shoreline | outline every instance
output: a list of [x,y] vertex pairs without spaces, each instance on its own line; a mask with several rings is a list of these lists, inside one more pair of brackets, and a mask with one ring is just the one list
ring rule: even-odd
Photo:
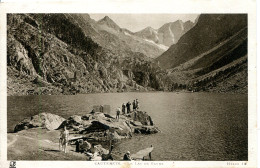
[[[40,114],[25,118],[16,125],[13,132],[7,133],[8,139],[8,159],[13,160],[39,160],[33,156],[29,156],[25,153],[39,153],[38,148],[43,156],[43,160],[48,159],[47,153],[51,153],[58,158],[52,160],[59,160],[63,153],[59,151],[58,147],[59,145],[59,136],[61,131],[65,126],[69,131],[69,144],[68,151],[74,155],[81,154],[69,160],[81,160],[83,156],[86,160],[98,159],[107,160],[113,155],[111,145],[117,145],[121,140],[133,138],[136,135],[146,135],[158,133],[160,131],[154,124],[151,117],[145,111],[133,111],[126,114],[121,114],[119,120],[110,115],[102,112],[92,112],[82,116],[74,115],[66,119],[55,114],[49,113],[40,113]],[[119,157],[112,157],[122,161],[123,156]],[[77,142],[82,151],[77,151]],[[89,155],[88,153],[92,153],[94,155]],[[30,139],[30,143],[26,142]],[[41,144],[37,148],[37,144]],[[91,145],[86,146],[86,143]],[[22,159],[18,158],[22,157]]]
[[84,95],[101,94],[111,94],[115,93],[119,94],[132,93],[178,93],[201,93],[224,94],[235,94],[248,95],[248,92],[244,93],[245,92],[236,92],[232,91],[228,92],[214,91],[200,91],[196,92],[181,90],[183,91],[135,91],[119,92],[103,92],[87,93],[70,94],[44,94],[36,95],[32,94],[28,95],[8,95],[7,93],[7,97],[15,97],[32,96],[67,96],[80,95]]

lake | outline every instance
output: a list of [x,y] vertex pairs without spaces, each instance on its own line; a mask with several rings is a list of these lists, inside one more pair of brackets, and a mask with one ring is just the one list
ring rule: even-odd
[[7,98],[8,104],[7,110],[8,124],[8,132],[12,132],[16,123],[24,119],[40,112],[47,112],[56,114],[66,118],[74,114],[81,115],[88,113],[92,110],[93,105],[97,105],[106,104],[111,106],[111,115],[115,115],[115,109],[121,106],[123,102],[132,101],[137,98],[140,103],[140,109],[150,114],[156,126],[158,126],[161,132],[153,135],[137,135],[130,139],[123,140],[116,145],[113,152],[117,155],[122,156],[128,149],[132,154],[147,147],[154,146],[154,150],[152,153],[152,160],[178,160],[189,161],[194,160],[198,161],[205,160],[219,161],[230,160],[248,160],[248,96],[244,94],[216,93],[183,93],[163,92],[141,93],[129,92],[131,93],[111,93],[68,95],[16,96],[10,96]]

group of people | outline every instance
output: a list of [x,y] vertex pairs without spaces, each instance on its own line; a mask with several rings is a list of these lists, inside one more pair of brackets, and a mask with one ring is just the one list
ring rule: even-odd
[[[59,145],[60,150],[66,153],[67,151],[66,149],[68,144],[69,138],[69,132],[66,127],[65,125],[63,130],[62,130],[60,134]],[[89,143],[85,141],[84,143],[87,143],[89,151],[90,149],[92,154],[93,152],[94,154],[93,156],[97,155],[98,149],[94,148],[96,147],[92,148],[94,147]],[[128,161],[134,160],[133,159],[129,151],[128,151],[124,154],[123,159],[123,160]],[[83,140],[82,139],[77,141],[76,142],[76,152],[83,152],[81,148],[80,150],[80,144],[83,144]],[[113,148],[113,145],[112,144],[109,151],[109,155],[105,156],[110,158],[109,159],[113,160],[112,155],[111,157],[111,152]],[[151,153],[149,153],[149,156],[151,160]],[[103,156],[102,157],[103,159]]]
[[[75,151],[78,152],[85,153],[85,152],[89,154],[91,157],[92,158],[98,155],[100,155],[103,153],[97,147],[92,145],[88,142],[83,140],[84,139],[79,139],[75,141],[76,149]],[[59,150],[65,152],[63,153],[68,153],[67,148],[69,141],[69,131],[65,125],[64,128],[61,130],[59,140]],[[113,145],[111,145],[108,156],[106,156],[107,158],[113,160],[112,156],[110,155],[113,148]]]
[[[122,114],[126,114],[127,112],[127,114],[131,112],[131,105],[132,105],[133,112],[134,111],[138,110],[140,105],[138,99],[135,99],[132,104],[131,104],[129,100],[126,104],[124,102],[122,105]],[[121,111],[120,107],[118,107],[116,111],[116,119],[120,119],[119,118]]]

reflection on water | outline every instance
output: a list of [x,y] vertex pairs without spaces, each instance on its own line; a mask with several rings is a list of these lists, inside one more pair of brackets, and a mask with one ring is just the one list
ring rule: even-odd
[[111,114],[115,116],[115,109],[121,106],[123,102],[132,101],[137,98],[139,100],[141,110],[147,111],[152,117],[155,123],[162,132],[154,135],[136,136],[132,139],[124,140],[117,145],[114,150],[115,155],[121,155],[127,151],[134,153],[151,145],[155,147],[152,156],[152,160],[247,160],[247,138],[248,110],[247,95],[235,94],[199,93],[174,93],[156,92],[154,93],[115,93],[53,96],[22,96],[18,97],[14,96],[8,97],[8,131],[12,131],[15,125],[25,117],[31,116],[41,112],[48,112],[56,114],[66,118],[74,114],[82,115],[88,113],[92,110],[93,105],[107,104],[111,106]]

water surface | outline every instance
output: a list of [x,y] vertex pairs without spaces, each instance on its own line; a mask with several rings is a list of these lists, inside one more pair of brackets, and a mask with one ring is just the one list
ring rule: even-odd
[[123,102],[132,101],[137,98],[139,100],[141,110],[147,111],[161,131],[161,133],[150,135],[135,136],[131,139],[121,141],[114,149],[115,154],[121,156],[128,150],[132,153],[136,152],[151,145],[155,147],[152,156],[153,160],[241,160],[247,160],[248,110],[248,106],[247,95],[239,94],[200,93],[169,93],[165,92],[143,93],[135,93],[113,93],[91,94],[50,96],[46,95],[40,96],[12,96],[8,97],[8,131],[11,132],[16,124],[24,118],[43,112],[47,112],[56,114],[66,118],[74,114],[81,115],[88,113],[92,110],[93,105],[107,104],[111,106],[111,114],[115,115],[115,108],[121,106]]

